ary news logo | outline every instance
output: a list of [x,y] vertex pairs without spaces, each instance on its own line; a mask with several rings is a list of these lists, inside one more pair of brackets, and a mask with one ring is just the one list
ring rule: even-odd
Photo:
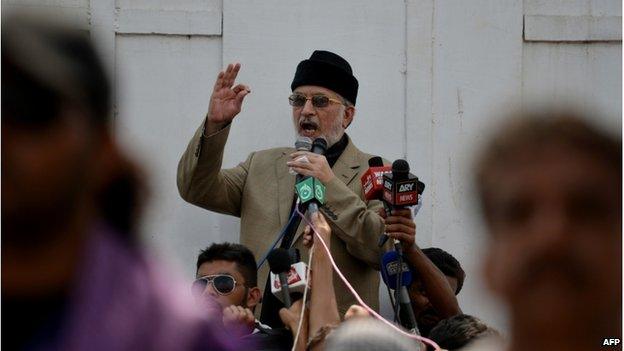
[[604,338],[602,344],[602,346],[614,346],[614,347],[619,345],[621,341],[619,338]]
[[389,189],[387,190],[392,190],[392,182],[388,180],[384,180],[384,188]]
[[415,183],[411,182],[409,183],[400,184],[399,187],[398,192],[410,192],[414,190]]

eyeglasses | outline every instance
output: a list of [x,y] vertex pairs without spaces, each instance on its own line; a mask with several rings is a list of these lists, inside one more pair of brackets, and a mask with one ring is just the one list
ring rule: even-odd
[[192,285],[191,289],[194,296],[200,296],[204,291],[208,284],[212,284],[213,287],[218,294],[223,295],[228,295],[232,293],[237,285],[244,285],[236,282],[235,278],[230,275],[222,274],[218,275],[212,275],[201,277],[195,280]]
[[293,93],[295,94],[290,95],[288,99],[291,106],[296,107],[303,107],[308,100],[311,100],[313,107],[318,108],[323,108],[328,106],[330,102],[338,103],[344,105],[343,101],[331,98],[324,95],[314,95],[311,97],[306,97],[305,95],[297,93]]

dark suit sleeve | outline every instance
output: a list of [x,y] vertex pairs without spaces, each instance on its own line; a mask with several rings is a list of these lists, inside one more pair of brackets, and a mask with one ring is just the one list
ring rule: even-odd
[[240,217],[242,194],[248,173],[254,154],[250,154],[246,161],[233,168],[221,170],[224,149],[230,129],[230,125],[211,135],[204,136],[204,125],[202,124],[191,140],[178,165],[177,176],[177,184],[180,195],[185,201],[212,211]]

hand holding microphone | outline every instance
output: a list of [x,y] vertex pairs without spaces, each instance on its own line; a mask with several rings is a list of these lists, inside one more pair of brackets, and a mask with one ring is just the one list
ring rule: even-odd
[[[311,151],[307,151],[299,150],[290,155],[292,160],[287,162],[287,165],[292,168],[295,172],[304,176],[309,176],[318,179],[325,184],[332,180],[334,174],[329,165],[325,156],[323,155],[327,148],[327,141],[323,138],[316,138],[312,145]],[[304,157],[308,160],[305,161],[300,158]]]
[[402,245],[405,249],[412,247],[415,243],[416,225],[412,218],[412,211],[408,208],[396,208],[398,209],[393,209],[389,215],[382,209],[381,215],[384,219],[385,223],[385,231],[388,237],[401,241]]

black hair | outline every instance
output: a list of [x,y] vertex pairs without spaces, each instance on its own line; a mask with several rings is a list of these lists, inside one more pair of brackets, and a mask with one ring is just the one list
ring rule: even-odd
[[238,269],[245,279],[247,287],[257,287],[257,270],[256,261],[254,255],[246,246],[239,244],[225,242],[223,243],[215,243],[203,250],[201,250],[197,260],[196,268],[198,269],[204,262],[212,262],[218,260],[222,260],[236,263]]
[[446,275],[457,279],[457,288],[455,292],[456,296],[461,290],[465,279],[465,272],[462,268],[458,260],[449,253],[439,248],[434,248],[430,248],[422,249],[422,251],[436,267],[442,271]]
[[[542,110],[517,111],[506,116],[505,121],[483,146],[475,163],[475,177],[476,189],[482,212],[487,222],[492,221],[492,216],[496,211],[490,200],[493,193],[498,189],[495,185],[498,177],[495,171],[511,166],[517,166],[521,162],[518,157],[522,153],[539,154],[552,147],[563,147],[571,153],[587,155],[600,162],[605,166],[617,173],[618,178],[621,178],[622,164],[622,148],[621,137],[611,134],[589,123],[590,119],[601,120],[600,116],[586,116],[569,110],[553,108],[547,108]],[[621,181],[609,185],[620,187],[612,189],[614,194],[621,194]]]
[[450,351],[459,349],[466,345],[477,338],[492,335],[500,335],[497,331],[491,328],[477,318],[473,316],[465,314],[459,314],[439,322],[431,331],[428,337],[435,342],[442,348]]
[[[73,104],[85,110],[87,117],[97,131],[110,122],[111,100],[111,87],[103,65],[89,37],[89,32],[72,26],[66,23],[42,20],[36,16],[14,16],[2,22],[2,107],[3,117],[8,116],[14,122],[33,127],[41,127],[55,120],[64,104]],[[24,42],[31,43],[24,46]]]

